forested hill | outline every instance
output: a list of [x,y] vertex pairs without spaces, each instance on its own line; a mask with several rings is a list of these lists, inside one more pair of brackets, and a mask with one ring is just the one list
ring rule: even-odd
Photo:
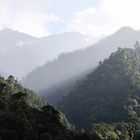
[[[62,111],[64,111],[70,120],[71,120],[75,123],[77,127],[86,127],[93,123],[105,122],[108,123],[114,123],[123,121],[128,122],[132,122],[136,125],[139,130],[140,126],[140,72],[139,67],[140,69],[139,61],[140,63],[139,55],[132,49],[123,49],[119,48],[117,52],[111,54],[111,56],[103,62],[100,62],[100,65],[96,69],[96,70],[87,76],[87,79],[80,82],[78,84],[68,95],[64,97],[62,101],[59,105]],[[138,48],[135,50],[139,50]]]
[[[79,50],[69,53],[64,53],[58,56],[58,58],[52,61],[46,62],[47,63],[43,65],[39,67],[38,67],[32,71],[25,77],[23,78],[22,83],[27,87],[36,91],[39,91],[46,90],[45,94],[48,95],[51,91],[51,87],[53,93],[54,86],[59,86],[58,90],[60,90],[64,85],[59,87],[60,82],[61,83],[69,83],[70,80],[79,80],[79,74],[83,74],[87,75],[88,71],[98,66],[99,61],[103,61],[106,57],[107,59],[111,53],[116,51],[118,47],[123,47],[127,46],[128,48],[132,48],[136,41],[140,41],[140,32],[132,29],[128,27],[124,27],[119,30],[113,34],[103,39],[89,47],[85,49]],[[74,77],[78,77],[77,79]],[[47,91],[49,89],[49,93]]]
[[[21,95],[19,94],[23,95],[23,96],[25,99],[26,103],[30,106],[34,108],[40,108],[44,106],[46,104],[48,104],[39,97],[32,91],[23,87],[19,82],[18,84],[18,81],[14,79],[14,76],[10,75],[6,80],[2,77],[0,77],[0,92],[9,98],[10,97],[14,97],[19,98],[17,97]],[[24,96],[25,95],[27,96]]]
[[[64,114],[63,114],[50,105],[46,103],[38,97],[31,91],[22,87],[14,78],[13,76],[9,76],[6,80],[2,77],[0,77],[0,140],[127,140],[131,139],[135,140],[139,140],[140,136],[140,132],[136,130],[140,129],[139,122],[139,116],[140,112],[139,105],[139,76],[137,80],[134,78],[128,78],[129,75],[138,76],[139,67],[135,67],[139,59],[135,52],[133,50],[125,49],[119,49],[119,51],[111,56],[111,57],[98,67],[93,73],[89,75],[85,81],[81,82],[73,92],[69,96],[69,100],[66,96],[66,100],[61,107],[65,107],[64,111],[68,114],[70,119],[74,121],[80,130],[80,132],[74,131],[74,126],[69,123]],[[85,130],[81,128],[86,125],[91,126]],[[110,80],[106,77],[106,75],[110,75]],[[123,83],[121,79],[125,79],[125,83],[123,80]],[[100,78],[97,82],[96,78]],[[116,82],[120,82],[117,86]],[[130,61],[125,61],[128,59]],[[117,70],[115,66],[117,66]],[[132,128],[136,128],[135,130]]]
[[29,90],[24,88],[15,80],[13,76],[9,76],[6,80],[2,77],[0,77],[0,140],[53,140],[73,140],[75,136],[76,138],[76,133],[74,133],[74,128],[67,120],[64,114],[63,114],[50,105],[46,103],[36,95],[36,94]]

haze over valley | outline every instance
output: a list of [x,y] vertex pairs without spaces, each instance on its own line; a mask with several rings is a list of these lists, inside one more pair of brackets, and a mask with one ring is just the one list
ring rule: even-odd
[[53,0],[0,0],[0,140],[140,140],[140,20],[139,16],[140,10],[140,1],[138,0]]
[[83,35],[77,32],[69,32],[56,35],[52,35],[45,37],[39,38],[35,37],[16,31],[7,28],[0,31],[0,45],[3,46],[0,50],[1,71],[7,75],[12,74],[16,76],[16,77],[20,79],[26,75],[28,73],[34,68],[45,63],[48,60],[52,60],[58,57],[56,56],[62,52],[66,52],[73,51],[73,49],[80,49],[86,47],[88,43],[85,39]]

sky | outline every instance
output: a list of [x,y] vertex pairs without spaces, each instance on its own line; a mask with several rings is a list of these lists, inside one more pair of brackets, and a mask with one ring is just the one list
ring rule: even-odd
[[107,35],[112,33],[118,29],[123,26],[129,26],[137,30],[140,30],[140,20],[139,16],[140,10],[140,0],[0,0],[0,29],[6,28],[10,28],[16,30],[35,36],[40,37],[52,34],[62,33],[63,32],[76,31],[86,35],[97,37],[101,35]]

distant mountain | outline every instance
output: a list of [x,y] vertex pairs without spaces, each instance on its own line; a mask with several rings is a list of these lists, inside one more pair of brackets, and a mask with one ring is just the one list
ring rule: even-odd
[[13,45],[17,44],[19,42],[20,43],[21,42],[25,43],[24,42],[28,43],[26,42],[30,42],[37,39],[36,37],[31,36],[24,33],[19,32],[11,29],[10,28],[6,28],[0,31],[0,42],[3,44],[1,44],[4,48],[4,46],[8,47],[6,46],[11,47],[15,47]]
[[66,113],[67,117],[79,128],[87,127],[93,123],[98,123],[103,122],[107,123],[130,122],[135,125],[137,129],[140,129],[140,72],[140,55],[135,52],[134,50],[130,49],[121,49],[119,48],[117,52],[111,54],[109,58],[100,63],[100,65],[93,72],[88,75],[86,79],[79,82],[71,92],[63,98],[63,99],[58,105],[61,110]]
[[88,43],[84,40],[84,36],[79,33],[75,32],[62,33],[62,34],[55,35],[51,35],[46,37],[40,38],[33,37],[29,35],[16,31],[7,28],[0,31],[0,62],[1,66],[0,67],[1,71],[2,71],[7,74],[7,75],[12,74],[19,78],[21,78],[24,76],[34,68],[38,66],[39,65],[43,64],[48,60],[56,58],[58,54],[67,51],[71,51],[75,49],[84,48],[87,44]]
[[[21,47],[26,44],[26,45],[29,44],[37,39],[38,38],[33,37],[23,33],[21,33],[7,28],[0,31],[0,64],[1,64],[0,68],[5,74],[9,75],[10,73],[15,74],[16,72],[16,77],[20,76],[28,72],[26,68],[30,67],[29,66],[29,61],[31,64],[31,61],[28,54],[32,52],[26,52],[26,58],[25,55],[25,51],[26,51],[29,49],[26,47],[27,48]],[[25,62],[27,62],[27,66],[25,66]],[[31,54],[30,55],[31,57]]]
[[[70,90],[63,90],[64,89],[68,89],[69,87],[69,86],[66,87],[65,85],[70,85],[70,88],[74,86],[77,80],[78,80],[83,77],[96,67],[98,65],[99,61],[101,61],[108,57],[111,53],[116,51],[118,47],[122,47],[123,48],[125,47],[132,48],[136,41],[140,41],[140,32],[128,27],[123,27],[113,34],[99,41],[93,45],[85,49],[78,50],[70,53],[64,53],[58,56],[58,58],[53,61],[48,62],[44,65],[38,67],[29,73],[22,81],[24,85],[36,91],[41,91],[41,94],[44,94],[45,97],[51,101],[52,101],[52,97],[55,101],[55,96],[59,96],[60,94],[60,98]],[[61,91],[63,92],[61,96]],[[59,95],[55,94],[59,93]],[[82,75],[82,77],[79,76]],[[58,88],[53,88],[56,87]],[[50,95],[52,94],[53,96]]]

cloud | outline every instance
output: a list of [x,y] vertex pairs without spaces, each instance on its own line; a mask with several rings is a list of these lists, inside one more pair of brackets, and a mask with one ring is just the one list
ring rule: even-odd
[[48,21],[56,22],[61,20],[62,19],[54,14],[50,14],[52,15],[47,16]]
[[[140,29],[140,17],[139,19],[140,7],[139,9],[140,1],[138,0],[83,0],[83,3],[80,3],[80,0],[76,1],[72,0],[68,2],[65,0],[0,0],[0,29],[7,27],[21,31],[32,35],[41,36],[46,35],[52,33],[64,31],[77,31],[87,35],[98,36],[101,34],[109,34],[113,32],[122,26],[130,26],[136,29]],[[99,6],[95,6],[96,1],[100,1]],[[75,5],[72,4],[75,2]]]
[[49,13],[48,10],[49,8],[56,0],[16,0],[0,0],[0,28],[9,27],[23,32],[38,36],[41,36],[49,33],[47,27],[48,22],[56,22],[60,20],[60,17],[55,15],[54,13]]
[[90,7],[86,9],[85,10],[76,12],[74,16],[74,19],[70,21],[73,21],[67,24],[67,28],[66,30],[68,31],[73,30],[78,31],[84,34],[88,34],[92,35],[97,36],[104,32],[106,32],[106,30],[109,30],[109,27],[112,22],[111,18],[105,13],[103,12],[105,11],[99,10],[94,9],[96,8]]
[[139,29],[140,27],[140,17],[139,19],[140,7],[139,9],[140,1],[138,0],[102,0],[102,1],[99,7],[98,8],[94,8],[92,5],[89,7],[83,10],[75,12],[73,17],[66,25],[66,31],[78,31],[84,34],[89,34],[94,36],[98,36],[101,34],[109,34],[113,32],[122,26],[129,26],[134,28],[135,29]]

